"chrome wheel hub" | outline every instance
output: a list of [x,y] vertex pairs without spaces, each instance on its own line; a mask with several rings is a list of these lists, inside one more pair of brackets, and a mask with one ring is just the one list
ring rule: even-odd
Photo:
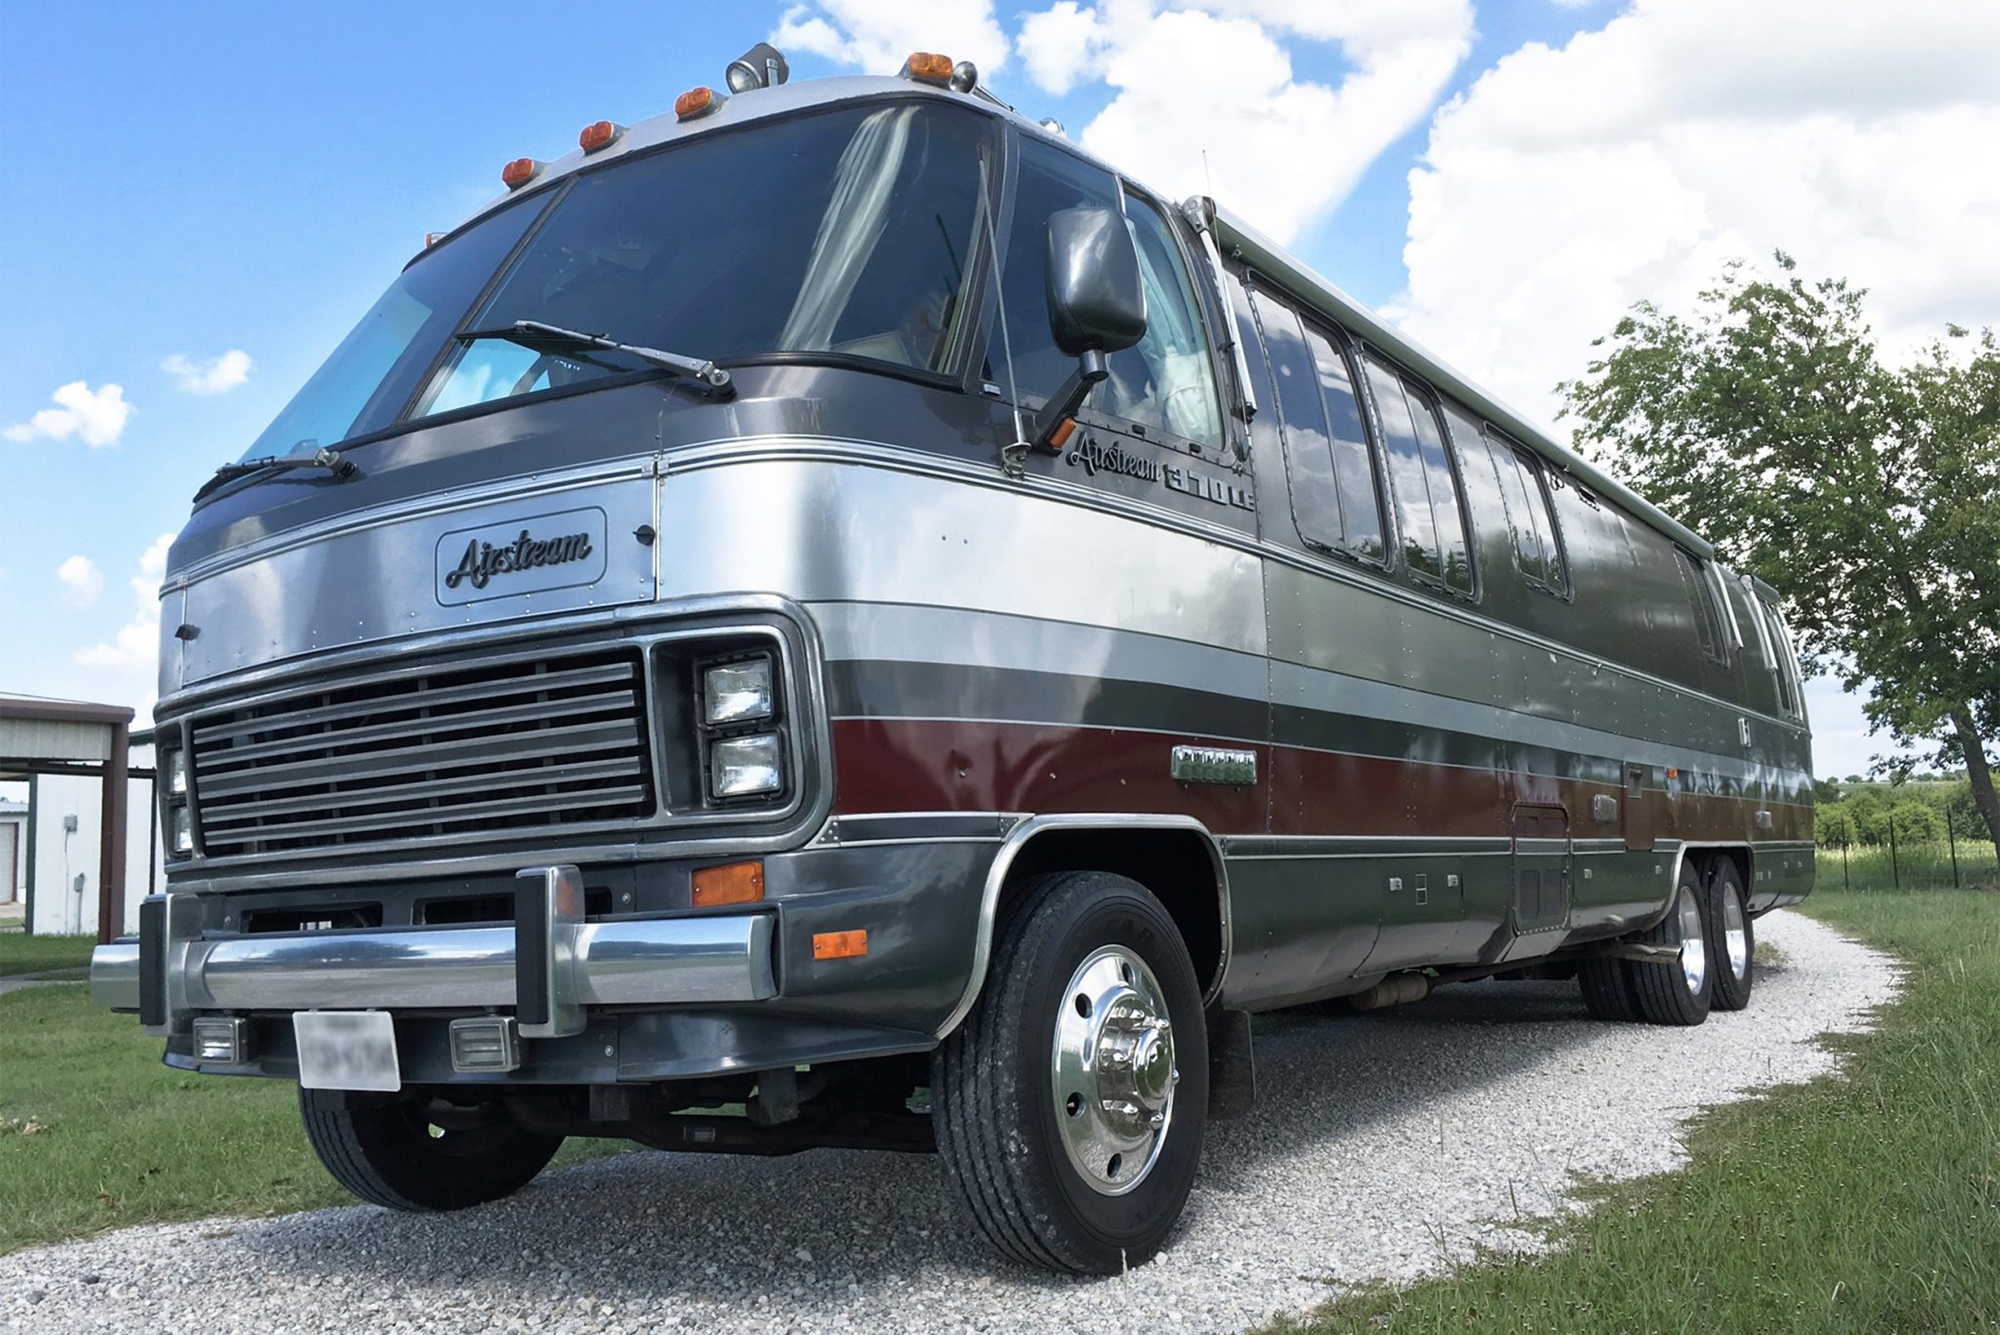
[[1680,961],[1689,994],[1699,994],[1705,982],[1708,968],[1705,937],[1696,893],[1691,887],[1682,886],[1678,893],[1676,909],[1680,939]]
[[1051,1054],[1054,1113],[1066,1154],[1084,1181],[1096,1191],[1114,1196],[1132,1190],[1145,1178],[1156,1161],[1170,1126],[1177,1081],[1174,1037],[1163,992],[1145,962],[1125,947],[1113,945],[1100,948],[1085,958],[1073,973],[1058,1009]]
[[1723,934],[1727,960],[1732,976],[1739,982],[1747,978],[1750,966],[1750,950],[1747,924],[1740,894],[1732,889],[1725,891],[1723,898]]

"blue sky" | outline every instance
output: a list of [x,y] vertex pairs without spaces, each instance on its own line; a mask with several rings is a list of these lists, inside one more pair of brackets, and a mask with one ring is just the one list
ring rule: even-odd
[[[726,60],[783,25],[821,25],[790,49],[795,79],[849,71],[855,52],[924,27],[988,34],[996,90],[1031,114],[1054,114],[1093,147],[1118,142],[1112,103],[1149,94],[1130,71],[1176,33],[1148,0],[1055,6],[1054,22],[1092,22],[1094,62],[1067,83],[1029,49],[1027,12],[976,0],[636,6],[617,8],[536,4],[33,4],[0,2],[0,366],[0,609],[11,632],[0,640],[0,689],[143,704],[151,686],[150,635],[139,590],[157,583],[157,540],[178,528],[193,489],[218,464],[238,455],[420,244],[496,194],[499,166],[514,156],[556,157],[594,119],[635,120],[668,109],[679,90],[719,80]],[[1344,196],[1307,206],[1287,232],[1305,258],[1368,303],[1388,306],[1473,374],[1520,375],[1530,399],[1554,379],[1491,354],[1435,292],[1456,287],[1431,258],[1466,242],[1429,234],[1412,214],[1411,174],[1429,154],[1455,162],[1438,108],[1459,107],[1458,134],[1504,72],[1544,47],[1558,59],[1626,12],[1612,3],[1413,1],[1385,20],[1383,2],[1221,0],[1167,8],[1219,10],[1216,33],[1283,53],[1255,98],[1231,98],[1244,73],[1207,67],[1159,78],[1211,107],[1224,141],[1244,124],[1322,124],[1329,155],[1347,150],[1359,175]],[[130,410],[114,442],[93,447],[57,417],[31,428],[58,388],[81,380],[93,396],[114,384]],[[1868,750],[1853,703],[1815,689],[1823,773],[1860,770]],[[1232,159],[1224,168],[1253,222],[1272,182]],[[1783,241],[1765,220],[1721,218],[1709,230],[1752,247]],[[247,375],[225,364],[200,394],[162,364],[176,357],[195,375],[231,351],[248,356]],[[1589,307],[1590,319],[1654,290],[1625,272]],[[1401,99],[1360,100],[1370,70],[1395,83],[1401,68],[1436,70],[1430,81],[1401,79]],[[1728,192],[1681,174],[1714,213],[1729,214]],[[1147,145],[1148,165],[1184,180],[1190,167]],[[1572,347],[1552,349],[1545,365],[1580,370]],[[1429,187],[1447,193],[1459,179],[1440,166]],[[1968,323],[1993,322],[1991,310],[1955,310]],[[1574,102],[1548,114],[1566,124],[1580,113]]]

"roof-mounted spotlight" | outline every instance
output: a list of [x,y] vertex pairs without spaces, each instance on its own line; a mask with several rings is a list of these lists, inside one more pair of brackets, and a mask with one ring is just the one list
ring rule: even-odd
[[725,79],[730,92],[739,94],[758,89],[778,86],[787,82],[789,73],[788,63],[783,55],[768,43],[759,42],[730,64],[725,71]]
[[975,64],[969,60],[961,60],[953,68],[948,85],[955,91],[962,93],[971,93],[978,85],[979,73]]

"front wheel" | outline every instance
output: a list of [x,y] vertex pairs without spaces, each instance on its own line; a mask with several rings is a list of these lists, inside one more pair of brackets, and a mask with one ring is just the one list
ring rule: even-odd
[[425,1212],[466,1208],[506,1197],[533,1180],[561,1146],[563,1138],[526,1131],[497,1103],[462,1105],[420,1096],[392,1098],[300,1087],[301,1116],[311,1145],[330,1174],[358,1199],[397,1210]]
[[938,1049],[933,1064],[933,1116],[941,1155],[974,1220],[999,1250],[1028,1265],[1082,1273],[1113,1274],[1149,1259],[1171,1235],[1191,1188],[1205,1129],[1208,1095],[1207,1039],[1198,981],[1181,935],[1162,905],[1139,884],[1106,872],[1072,872],[1039,877],[1024,888],[1014,910],[999,927],[984,992],[963,1023]]

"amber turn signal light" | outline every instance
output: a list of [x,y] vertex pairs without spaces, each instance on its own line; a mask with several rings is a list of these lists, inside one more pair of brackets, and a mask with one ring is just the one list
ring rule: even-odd
[[817,933],[812,938],[813,956],[815,960],[825,960],[865,956],[868,950],[867,930],[850,930],[837,932]]
[[504,166],[502,174],[503,184],[510,190],[516,189],[532,180],[540,171],[545,164],[533,159],[525,157],[513,160]]
[[764,894],[764,873],[761,861],[748,861],[697,869],[692,876],[692,905],[698,908],[760,902]]
[[581,149],[586,153],[593,153],[607,147],[618,140],[624,132],[624,127],[608,120],[601,120],[586,127],[580,132],[578,142]]
[[1060,454],[1075,431],[1077,425],[1075,418],[1069,417],[1060,422],[1050,436],[1046,451],[1052,454]]
[[678,120],[685,121],[709,113],[719,106],[722,99],[710,88],[703,86],[683,92],[675,101],[675,113]]
[[948,85],[953,74],[953,63],[948,56],[927,52],[914,52],[907,58],[903,73],[905,77],[941,86]]

